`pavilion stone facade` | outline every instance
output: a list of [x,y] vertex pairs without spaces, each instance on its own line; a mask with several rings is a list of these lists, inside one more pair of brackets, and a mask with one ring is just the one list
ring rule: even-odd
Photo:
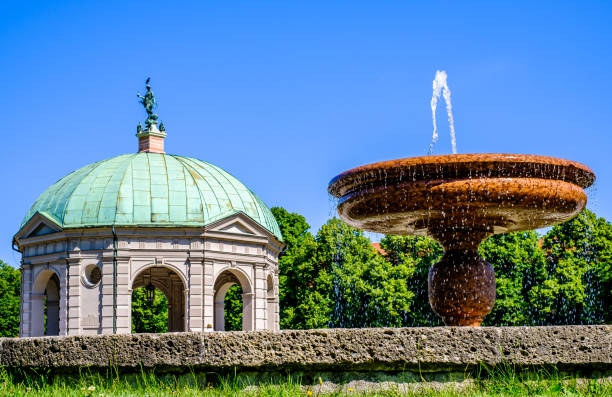
[[23,255],[22,268],[21,336],[131,333],[131,301],[133,289],[151,284],[164,293],[168,301],[168,331],[203,331],[224,330],[224,298],[227,291],[233,284],[240,284],[243,291],[243,330],[279,330],[278,273],[278,257],[283,245],[270,232],[241,212],[202,228],[138,228],[132,227],[68,229],[63,230],[40,214],[35,215],[16,237]]

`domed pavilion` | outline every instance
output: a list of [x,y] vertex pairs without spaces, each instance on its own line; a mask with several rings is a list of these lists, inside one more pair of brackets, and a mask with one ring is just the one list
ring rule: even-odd
[[12,243],[22,254],[21,270],[22,274],[20,336],[131,333],[131,291],[144,286],[149,299],[157,290],[164,294],[168,302],[168,331],[224,331],[224,295],[233,284],[240,284],[243,292],[243,330],[279,330],[278,291],[278,256],[283,246],[280,230],[270,210],[250,189],[221,168],[194,158],[165,154],[164,149],[165,129],[152,111],[155,101],[147,80],[147,93],[141,100],[148,114],[145,127],[138,126],[138,152],[119,156],[84,166],[61,179],[42,194],[27,213]]

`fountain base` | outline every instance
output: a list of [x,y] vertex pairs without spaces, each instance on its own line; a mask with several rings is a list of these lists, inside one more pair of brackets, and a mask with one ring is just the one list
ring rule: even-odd
[[429,269],[428,288],[430,305],[436,314],[441,317],[446,326],[480,326],[484,317],[492,310],[495,300],[495,277],[493,267],[481,257],[476,250],[455,249],[445,251],[443,258]]

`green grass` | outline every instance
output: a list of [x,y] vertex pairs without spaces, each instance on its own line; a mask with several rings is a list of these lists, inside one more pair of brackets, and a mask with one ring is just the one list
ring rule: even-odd
[[488,371],[485,367],[471,375],[466,375],[467,382],[460,391],[447,388],[440,391],[427,386],[414,390],[401,390],[397,386],[384,391],[359,392],[345,386],[324,394],[326,385],[302,386],[297,378],[285,377],[282,382],[274,384],[260,384],[256,387],[249,385],[245,378],[232,376],[222,377],[207,377],[216,380],[214,386],[205,382],[206,377],[193,373],[181,376],[158,374],[143,371],[139,374],[127,375],[120,375],[111,371],[104,373],[81,373],[69,375],[51,376],[44,372],[36,372],[20,373],[0,368],[0,396],[199,396],[316,396],[320,395],[347,396],[454,396],[612,396],[612,383],[604,383],[593,380],[581,380],[561,375],[556,370],[518,371],[511,366],[507,366]]

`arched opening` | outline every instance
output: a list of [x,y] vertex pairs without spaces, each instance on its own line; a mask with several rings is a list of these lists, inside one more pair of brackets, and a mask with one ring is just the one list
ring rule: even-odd
[[224,327],[226,331],[237,331],[242,330],[243,326],[242,322],[243,316],[243,304],[242,297],[243,291],[240,284],[234,284],[227,290],[224,300]]
[[[151,266],[141,271],[134,279],[132,286],[131,324],[133,332],[180,332],[185,331],[185,285],[180,276],[172,269],[160,266]],[[166,327],[159,323],[166,319]]]
[[31,336],[48,336],[59,335],[60,327],[60,280],[56,273],[51,270],[42,270],[37,278],[31,295],[32,303],[32,309]]
[[267,278],[267,330],[276,330],[276,303],[274,291],[274,284],[272,275],[269,274]]
[[[231,309],[239,306],[235,298],[241,297],[242,315],[242,330],[253,330],[252,320],[253,321],[252,311],[253,297],[251,291],[251,286],[245,274],[240,271],[232,269],[233,270],[226,270],[220,273],[217,278],[214,285],[214,331],[221,331],[230,330],[230,328],[235,328],[235,317],[231,319],[226,319],[226,313],[236,314]],[[226,320],[232,320],[232,327],[226,327]],[[234,298],[226,300],[227,296],[229,291],[229,298]],[[235,287],[239,286],[240,290]]]

